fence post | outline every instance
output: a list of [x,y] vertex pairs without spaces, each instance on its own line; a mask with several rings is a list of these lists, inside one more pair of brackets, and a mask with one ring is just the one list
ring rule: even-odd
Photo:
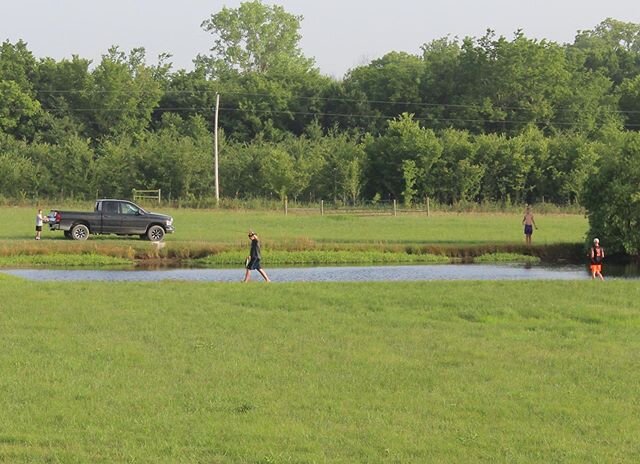
[[427,196],[426,200],[427,212],[427,217],[431,216],[430,215],[430,200],[428,196]]
[[397,216],[397,202],[394,198],[393,203],[393,215],[396,216]]
[[324,200],[321,200],[320,204],[321,206],[320,211],[321,209],[321,216],[324,216]]
[[286,217],[288,214],[288,199],[289,198],[285,197],[284,202],[284,213]]
[[136,189],[134,189],[136,188],[132,189],[132,201],[136,202]]
[[161,203],[161,189],[158,189],[158,196],[159,206]]

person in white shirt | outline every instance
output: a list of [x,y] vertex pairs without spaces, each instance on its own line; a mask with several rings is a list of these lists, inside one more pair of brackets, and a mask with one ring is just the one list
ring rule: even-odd
[[40,240],[41,238],[41,234],[43,223],[49,222],[47,216],[43,215],[42,211],[40,208],[36,216],[36,220],[35,231],[36,231],[35,240]]

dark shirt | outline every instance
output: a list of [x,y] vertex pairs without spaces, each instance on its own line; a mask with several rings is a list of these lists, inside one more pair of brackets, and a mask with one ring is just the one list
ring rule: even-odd
[[591,252],[590,256],[591,258],[591,264],[601,264],[603,260],[604,251],[602,247],[597,247],[593,246]]
[[250,254],[251,259],[261,259],[260,247],[259,240],[255,239],[251,241],[251,245]]

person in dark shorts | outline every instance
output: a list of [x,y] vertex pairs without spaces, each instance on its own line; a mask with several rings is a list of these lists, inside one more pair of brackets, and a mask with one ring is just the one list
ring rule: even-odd
[[531,210],[531,206],[527,205],[523,219],[522,223],[524,227],[525,240],[527,245],[531,245],[533,230],[534,226],[536,229],[538,228],[535,222],[533,214]]
[[250,231],[248,236],[251,241],[250,255],[248,257],[246,263],[246,267],[245,276],[242,282],[247,282],[250,280],[251,270],[257,270],[266,282],[270,282],[270,280],[266,273],[261,267],[261,256],[260,243],[257,235],[252,231]]
[[602,273],[602,264],[604,257],[604,249],[600,245],[598,238],[594,238],[593,242],[593,246],[590,251],[589,255],[590,261],[590,268],[593,280],[598,276],[600,280],[604,280]]
[[43,225],[43,223],[48,222],[48,220],[47,216],[43,215],[42,210],[43,209],[39,209],[36,216],[35,235],[35,240],[40,240],[41,238],[41,233]]

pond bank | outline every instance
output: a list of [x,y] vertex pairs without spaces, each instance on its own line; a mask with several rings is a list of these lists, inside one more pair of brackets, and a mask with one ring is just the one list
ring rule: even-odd
[[[272,243],[266,242],[263,253],[263,260],[271,265],[389,264],[430,264],[488,262],[509,262],[559,264],[577,264],[585,262],[583,244],[558,244],[526,246],[521,244],[431,244],[411,243],[407,244],[373,243]],[[118,243],[113,240],[99,240],[83,242],[63,241],[53,241],[0,243],[0,267],[57,266],[61,267],[148,266],[180,267],[197,265],[203,267],[217,267],[227,265],[236,265],[243,262],[247,252],[245,248],[222,244],[195,242],[175,242],[169,241],[158,244],[147,242],[137,242]]]

